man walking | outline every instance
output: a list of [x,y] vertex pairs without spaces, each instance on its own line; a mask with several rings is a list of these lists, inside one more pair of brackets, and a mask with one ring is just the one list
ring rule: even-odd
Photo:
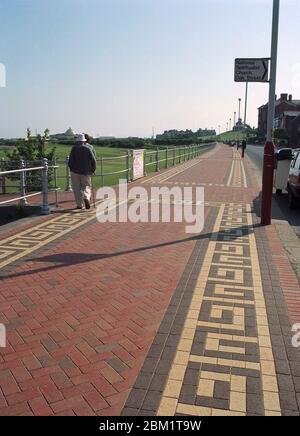
[[92,182],[91,178],[96,169],[96,158],[90,146],[86,142],[85,134],[79,134],[77,137],[76,142],[71,151],[69,159],[69,166],[71,173],[72,184],[77,207],[77,209],[82,209],[84,204],[86,209],[90,209],[90,205]]
[[96,159],[96,152],[94,147],[91,143],[92,138],[87,134],[84,134],[86,141],[86,145],[88,145],[91,149]]
[[245,149],[246,151],[247,144],[246,140],[243,140],[242,145],[242,158],[244,158],[245,154]]

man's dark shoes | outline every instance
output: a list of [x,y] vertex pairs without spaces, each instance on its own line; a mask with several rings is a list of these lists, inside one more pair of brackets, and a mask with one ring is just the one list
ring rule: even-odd
[[85,208],[88,210],[91,208],[90,203],[88,199],[84,199]]

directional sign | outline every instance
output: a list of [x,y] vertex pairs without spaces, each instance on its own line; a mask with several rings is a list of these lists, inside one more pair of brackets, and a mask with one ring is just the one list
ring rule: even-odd
[[133,180],[136,180],[141,178],[144,177],[144,150],[133,150]]
[[268,82],[269,59],[265,58],[261,59],[252,59],[235,59],[235,82]]

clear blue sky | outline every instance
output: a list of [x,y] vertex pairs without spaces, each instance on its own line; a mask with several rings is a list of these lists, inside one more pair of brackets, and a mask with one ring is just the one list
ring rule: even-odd
[[[156,133],[173,128],[181,129],[216,128],[220,124],[224,130],[227,122],[237,108],[238,97],[244,98],[244,85],[233,82],[234,57],[269,57],[272,7],[272,0],[1,0],[0,61],[7,67],[7,88],[0,88],[0,137],[23,136],[28,126],[39,131],[47,127],[54,133],[65,131],[70,125],[77,131],[87,131],[95,135],[127,136],[131,135],[150,136],[154,126]],[[277,93],[291,93],[300,99],[299,67],[300,63],[299,38],[300,0],[281,0],[280,38]],[[251,84],[249,92],[249,123],[257,125],[257,107],[267,100],[268,86],[263,84]]]

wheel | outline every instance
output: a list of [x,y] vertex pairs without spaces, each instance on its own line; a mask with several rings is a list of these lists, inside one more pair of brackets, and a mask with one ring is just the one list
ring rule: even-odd
[[282,189],[277,189],[276,192],[277,195],[282,195]]
[[294,196],[291,190],[289,190],[288,193],[288,204],[290,209],[295,209],[297,205],[297,200]]

